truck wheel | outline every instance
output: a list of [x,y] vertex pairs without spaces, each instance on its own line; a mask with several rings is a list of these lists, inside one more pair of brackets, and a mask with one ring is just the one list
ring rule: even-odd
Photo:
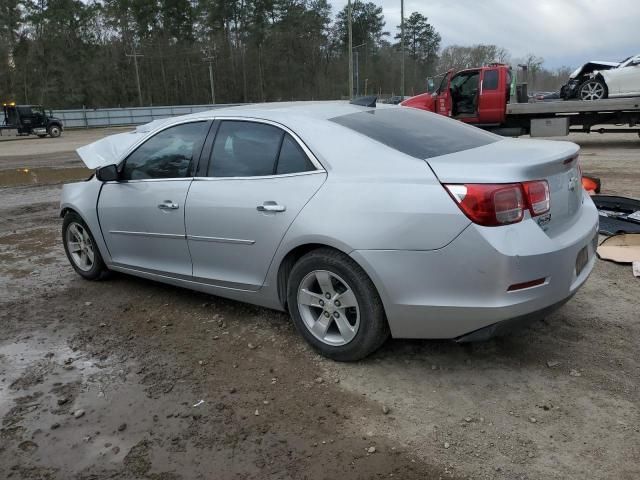
[[578,91],[578,95],[581,100],[586,101],[590,101],[603,99],[607,98],[608,94],[608,89],[604,81],[599,78],[593,78],[587,80],[581,84]]
[[50,125],[47,131],[50,137],[55,138],[59,137],[61,134],[61,128],[57,125]]

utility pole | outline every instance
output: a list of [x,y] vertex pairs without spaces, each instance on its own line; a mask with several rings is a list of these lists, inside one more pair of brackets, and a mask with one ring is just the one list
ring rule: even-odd
[[349,67],[349,99],[353,98],[353,64],[352,25],[352,9],[351,0],[348,0],[348,45]]
[[405,90],[405,46],[404,23],[404,0],[400,0],[401,2],[401,85],[400,94],[402,99],[404,100]]
[[214,58],[210,53],[208,57],[204,57],[204,62],[208,62],[209,68],[210,91],[211,95],[211,103],[215,105],[215,96],[214,83],[213,66],[213,62]]
[[137,53],[136,54],[135,45],[133,45],[133,50],[132,54],[126,54],[127,57],[133,57],[137,83],[137,88],[139,100],[139,105],[143,107],[143,102],[142,98],[140,81],[139,74],[137,58],[139,57],[143,57],[144,55]]

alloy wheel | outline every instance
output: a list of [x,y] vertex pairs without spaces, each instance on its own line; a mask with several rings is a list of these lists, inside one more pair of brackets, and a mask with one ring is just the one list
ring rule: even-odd
[[603,84],[599,82],[594,80],[584,84],[581,89],[580,93],[581,99],[589,101],[594,100],[598,100],[604,98],[605,90]]
[[348,344],[356,335],[360,326],[360,310],[356,296],[354,292],[345,280],[334,273],[326,270],[315,270],[306,275],[300,283],[297,294],[298,309],[305,326],[320,341],[331,346],[339,346]]
[[87,272],[93,267],[95,258],[94,246],[90,236],[86,228],[76,222],[71,222],[67,228],[66,232],[65,239],[69,253],[75,265],[81,270]]

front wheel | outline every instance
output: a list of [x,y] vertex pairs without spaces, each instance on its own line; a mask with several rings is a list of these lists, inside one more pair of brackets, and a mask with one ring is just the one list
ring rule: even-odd
[[59,137],[61,134],[62,130],[60,126],[56,125],[50,125],[47,130],[47,134],[48,133],[50,137],[55,138]]
[[355,361],[365,357],[380,347],[388,337],[389,331],[382,302],[372,282],[360,266],[345,254],[331,249],[320,249],[311,252],[301,258],[294,266],[289,276],[287,294],[289,311],[299,332],[314,349],[324,356],[339,361]]
[[62,231],[63,243],[66,254],[73,268],[79,275],[88,280],[97,280],[104,277],[108,271],[89,229],[80,216],[74,212],[70,212],[65,215],[63,222]]
[[584,101],[588,101],[599,100],[607,98],[608,94],[608,90],[606,85],[603,80],[597,78],[593,78],[587,80],[581,84],[579,88],[578,95],[580,99]]

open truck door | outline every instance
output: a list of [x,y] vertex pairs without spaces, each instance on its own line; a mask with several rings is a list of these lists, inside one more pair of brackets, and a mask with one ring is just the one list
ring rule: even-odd
[[452,113],[452,101],[450,85],[451,87],[451,80],[454,70],[450,69],[444,76],[436,93],[435,112],[439,114],[451,117]]

